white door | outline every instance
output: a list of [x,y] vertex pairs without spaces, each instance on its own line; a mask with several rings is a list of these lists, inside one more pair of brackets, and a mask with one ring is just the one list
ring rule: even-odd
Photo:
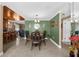
[[71,33],[71,22],[69,20],[68,18],[68,20],[64,20],[63,23],[63,41],[64,43],[69,44],[70,42],[69,38]]

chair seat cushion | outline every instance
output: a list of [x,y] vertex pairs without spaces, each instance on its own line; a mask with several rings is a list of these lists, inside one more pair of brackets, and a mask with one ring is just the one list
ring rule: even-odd
[[36,44],[36,43],[40,43],[38,42],[34,42],[36,41],[32,42]]
[[47,40],[49,38],[43,38],[45,39],[41,39],[43,40]]

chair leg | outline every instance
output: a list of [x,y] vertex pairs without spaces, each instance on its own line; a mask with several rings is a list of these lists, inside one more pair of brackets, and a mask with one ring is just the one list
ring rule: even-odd
[[44,39],[43,43],[44,41],[44,45],[46,45],[46,41]]
[[29,40],[26,39],[25,45],[27,45],[27,44]]
[[39,44],[39,51],[41,47],[41,41]]
[[33,48],[33,44],[32,42],[31,51]]
[[39,46],[39,51],[40,49],[40,44]]

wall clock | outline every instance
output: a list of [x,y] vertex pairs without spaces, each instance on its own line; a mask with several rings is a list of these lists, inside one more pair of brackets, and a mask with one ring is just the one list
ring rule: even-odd
[[41,28],[40,27],[40,24],[34,24],[34,28],[37,29]]

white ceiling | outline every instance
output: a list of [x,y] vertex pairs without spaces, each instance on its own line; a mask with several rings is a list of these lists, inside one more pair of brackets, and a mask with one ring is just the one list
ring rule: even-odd
[[62,13],[64,13],[66,15],[70,15],[70,3],[68,2],[69,3],[65,2],[6,2],[8,3],[5,2],[1,4],[6,5],[17,13],[24,17],[26,20],[30,20],[34,19],[36,14],[38,14],[38,19],[43,20],[49,20],[53,17],[55,16],[58,11],[62,11]]
[[75,18],[79,18],[79,2],[75,2],[73,8],[74,6],[74,14]]

